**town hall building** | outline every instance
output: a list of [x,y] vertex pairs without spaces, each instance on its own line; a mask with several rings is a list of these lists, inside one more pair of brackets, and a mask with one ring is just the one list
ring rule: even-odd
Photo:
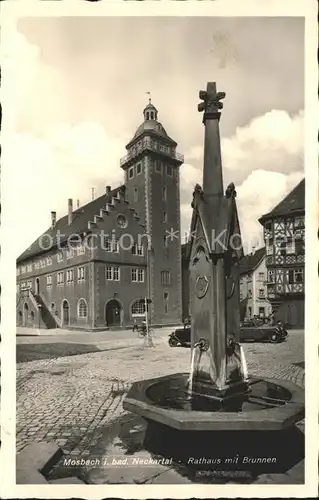
[[63,328],[93,330],[131,326],[145,316],[146,298],[151,325],[178,325],[182,319],[181,250],[180,233],[180,167],[184,161],[183,156],[176,151],[177,144],[168,134],[158,119],[158,111],[150,100],[143,112],[144,120],[127,146],[127,155],[119,161],[124,174],[124,184],[114,189],[106,185],[105,193],[84,206],[74,209],[72,199],[68,200],[67,215],[56,221],[56,212],[51,212],[51,227],[17,258],[17,325],[36,328]]

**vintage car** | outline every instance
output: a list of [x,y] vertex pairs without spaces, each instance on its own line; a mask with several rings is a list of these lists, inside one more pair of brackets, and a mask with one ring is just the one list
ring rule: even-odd
[[[280,323],[273,326],[265,325],[258,325],[242,326],[240,329],[240,342],[244,342],[248,341],[255,342],[253,341],[278,343],[286,340],[288,333]],[[178,346],[185,347],[191,347],[191,330],[190,326],[186,326],[183,328],[179,328],[175,330],[169,335],[168,344],[172,347]]]

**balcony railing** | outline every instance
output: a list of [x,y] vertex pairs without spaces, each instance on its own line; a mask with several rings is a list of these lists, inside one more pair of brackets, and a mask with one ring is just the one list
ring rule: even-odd
[[162,150],[157,144],[155,145],[148,141],[144,141],[140,146],[133,150],[125,156],[120,159],[120,166],[133,159],[143,152],[147,150],[154,151],[158,153],[162,154],[168,157],[173,158],[182,163],[184,162],[184,155],[181,154],[175,151],[174,152]]

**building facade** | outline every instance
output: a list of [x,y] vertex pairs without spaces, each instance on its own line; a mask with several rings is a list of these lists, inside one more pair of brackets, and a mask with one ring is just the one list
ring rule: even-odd
[[262,216],[259,220],[264,229],[264,238],[266,246],[267,290],[268,299],[271,303],[277,320],[282,320],[292,328],[304,328],[304,274],[305,252],[305,180],[303,179],[271,212]]
[[241,309],[241,321],[253,318],[253,316],[257,316],[261,318],[268,318],[272,311],[271,305],[267,297],[267,288],[266,284],[267,280],[266,255],[265,247],[263,247],[250,254],[243,257],[240,262],[240,299],[243,306]]
[[182,315],[179,169],[183,162],[183,156],[176,152],[176,142],[171,139],[157,118],[157,110],[150,101],[143,112],[144,120],[127,146],[127,155],[119,161],[125,177],[124,185],[114,189],[107,185],[105,194],[74,211],[72,200],[68,200],[68,214],[57,221],[55,212],[51,213],[52,220],[51,227],[32,244],[17,260],[17,325],[39,328],[80,328],[91,330],[119,327],[128,327],[145,316],[145,297],[149,302],[148,310],[152,325],[172,325],[181,323]]

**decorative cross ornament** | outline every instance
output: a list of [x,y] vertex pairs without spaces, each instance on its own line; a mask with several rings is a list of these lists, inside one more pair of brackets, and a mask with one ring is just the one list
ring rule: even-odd
[[219,112],[223,107],[223,103],[219,101],[225,98],[226,94],[225,92],[216,92],[216,82],[208,82],[206,91],[199,91],[199,98],[204,101],[198,105],[198,111],[200,112],[204,111],[203,122],[207,118],[212,118],[213,116],[218,117],[220,113]]

